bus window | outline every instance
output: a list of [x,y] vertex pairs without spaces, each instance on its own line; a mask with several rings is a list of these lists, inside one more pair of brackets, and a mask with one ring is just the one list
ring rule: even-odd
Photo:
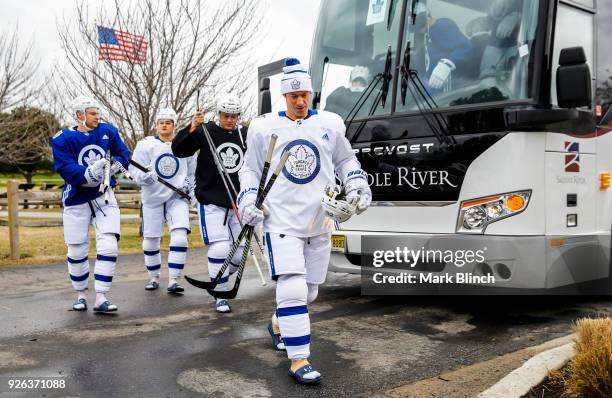
[[610,51],[609,40],[612,34],[612,24],[609,22],[612,21],[612,2],[600,1],[597,4],[597,12],[596,16],[597,24],[597,69],[596,73],[597,83],[595,94],[596,98],[598,125],[603,126],[612,126],[612,52]]
[[[388,93],[386,98],[382,99],[383,83],[381,78],[389,50],[391,47],[391,65],[395,64],[395,58],[402,0],[322,0],[321,9],[325,10],[317,26],[311,59],[311,68],[314,91],[321,94],[316,108],[338,113],[345,120],[352,108],[357,118],[390,113],[391,103],[392,81],[388,82]],[[364,105],[355,108],[358,101]]]
[[[406,67],[411,70],[413,78],[403,83],[408,85],[406,90],[398,90],[397,112],[417,110],[418,100],[413,87],[418,84],[431,96],[438,107],[526,99],[530,98],[530,61],[534,53],[533,47],[536,37],[539,0],[418,0],[414,6],[408,8],[404,48],[410,47],[410,64]],[[405,72],[401,79],[410,79]]]

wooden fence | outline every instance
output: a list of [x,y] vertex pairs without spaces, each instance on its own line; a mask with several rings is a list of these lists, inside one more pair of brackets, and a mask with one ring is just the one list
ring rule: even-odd
[[[5,208],[8,212],[8,220],[4,220],[0,219],[0,225],[8,225],[9,229],[10,252],[11,259],[16,260],[20,258],[19,241],[19,226],[36,227],[61,226],[62,222],[61,219],[48,221],[38,220],[19,220],[19,208],[58,208],[58,212],[61,212],[62,196],[62,191],[57,190],[53,191],[24,191],[19,189],[20,184],[15,180],[10,180],[7,184],[7,190],[6,195],[1,195],[0,200],[0,208]],[[135,190],[126,191],[116,190],[115,194],[119,207],[123,208],[140,209],[141,203],[140,192]],[[121,220],[123,223],[141,223],[139,218]]]

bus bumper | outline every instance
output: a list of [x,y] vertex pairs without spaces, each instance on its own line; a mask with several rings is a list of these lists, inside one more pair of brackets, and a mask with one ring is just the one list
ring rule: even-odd
[[429,272],[442,274],[471,273],[478,276],[492,274],[495,278],[496,286],[502,288],[527,289],[550,289],[610,277],[610,232],[599,235],[565,236],[500,236],[449,234],[398,234],[368,233],[348,231],[335,231],[333,235],[345,235],[345,253],[332,252],[329,270],[334,272],[361,273],[362,247],[364,239],[380,237],[385,241],[391,239],[401,243],[397,246],[415,250],[423,248],[427,250],[482,250],[484,261],[467,263],[460,267],[452,263],[423,263],[412,269],[401,269],[396,272],[418,273]]

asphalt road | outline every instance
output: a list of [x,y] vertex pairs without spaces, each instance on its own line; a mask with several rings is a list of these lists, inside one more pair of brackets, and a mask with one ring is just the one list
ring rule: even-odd
[[[612,315],[612,297],[385,297],[361,296],[358,276],[331,273],[310,311],[312,323],[312,362],[325,375],[322,384],[314,387],[299,386],[287,376],[288,362],[284,354],[272,350],[265,326],[274,307],[273,284],[262,288],[252,267],[247,272],[238,298],[232,301],[233,313],[224,315],[213,312],[213,299],[190,285],[183,296],[169,296],[163,288],[155,292],[143,291],[146,276],[140,255],[121,256],[111,298],[120,307],[117,315],[98,315],[69,311],[74,296],[63,264],[0,270],[0,382],[5,383],[8,377],[63,377],[66,381],[66,390],[8,393],[5,385],[0,385],[0,396],[167,397],[347,397],[367,395],[502,355],[570,333],[572,322],[580,316]],[[190,252],[187,274],[203,278],[205,250]]]

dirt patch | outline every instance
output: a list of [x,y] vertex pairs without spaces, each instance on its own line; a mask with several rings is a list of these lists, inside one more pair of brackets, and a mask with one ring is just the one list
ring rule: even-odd
[[38,362],[30,358],[24,358],[21,354],[11,351],[5,349],[7,348],[0,348],[0,370],[9,369],[13,370],[17,368],[36,366]]
[[272,394],[265,382],[247,378],[241,374],[223,370],[209,369],[189,369],[179,374],[177,378],[177,383],[187,389],[203,394],[208,397],[239,398],[263,398],[272,397]]

